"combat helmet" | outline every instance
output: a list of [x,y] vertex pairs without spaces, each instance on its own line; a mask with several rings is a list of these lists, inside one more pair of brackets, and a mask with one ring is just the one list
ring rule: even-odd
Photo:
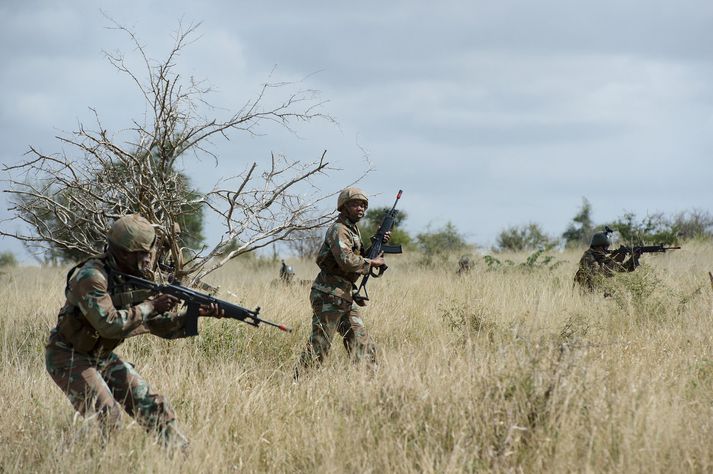
[[358,199],[364,201],[368,205],[368,198],[365,192],[358,188],[354,187],[347,187],[341,191],[338,197],[337,210],[341,211],[342,207],[349,201]]
[[591,242],[590,247],[606,247],[610,245],[611,241],[607,232],[598,232],[593,235]]
[[286,266],[284,270],[281,275],[282,280],[286,282],[291,282],[295,275],[295,274],[294,270],[292,266]]
[[137,214],[133,214],[124,216],[116,220],[112,225],[107,235],[108,241],[118,248],[127,252],[145,251],[146,252],[150,251],[154,243],[156,234],[152,225],[143,217]]

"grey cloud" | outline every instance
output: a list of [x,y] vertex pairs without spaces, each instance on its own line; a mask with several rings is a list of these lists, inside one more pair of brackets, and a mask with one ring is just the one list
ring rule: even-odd
[[208,2],[78,1],[58,6],[55,1],[9,1],[0,6],[0,54],[4,67],[0,79],[0,139],[4,144],[1,161],[17,161],[30,142],[56,152],[55,134],[92,118],[86,107],[95,106],[110,130],[120,130],[143,112],[143,104],[126,78],[112,70],[101,55],[101,49],[132,51],[125,36],[105,28],[111,23],[99,13],[100,9],[133,29],[155,58],[164,56],[179,21],[203,21],[199,39],[177,60],[181,73],[208,80],[216,89],[212,103],[234,109],[251,97],[276,64],[275,80],[305,80],[300,86],[323,90],[327,110],[341,122],[338,130],[321,123],[299,129],[300,139],[277,129],[265,128],[267,136],[215,144],[218,152],[227,159],[227,170],[213,169],[210,161],[192,169],[199,186],[210,186],[216,177],[242,169],[242,162],[267,156],[271,150],[309,159],[326,147],[335,164],[345,170],[324,186],[340,187],[363,167],[361,147],[367,149],[376,169],[363,183],[371,192],[391,195],[392,188],[403,187],[411,230],[452,220],[475,241],[488,242],[506,225],[540,221],[551,234],[561,232],[585,195],[592,201],[596,219],[612,218],[625,209],[663,211],[710,206],[713,172],[711,129],[713,113],[712,61],[713,3],[701,1],[678,3],[607,0],[590,4],[550,0],[535,2],[440,1],[356,2],[338,5],[321,2]]

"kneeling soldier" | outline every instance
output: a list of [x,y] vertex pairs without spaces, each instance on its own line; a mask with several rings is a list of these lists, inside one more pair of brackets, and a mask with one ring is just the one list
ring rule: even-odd
[[[162,445],[171,448],[186,448],[189,442],[176,426],[175,415],[167,400],[153,391],[130,363],[124,361],[112,351],[128,337],[149,333],[168,339],[184,337],[184,315],[173,311],[179,301],[171,295],[159,295],[151,299],[145,290],[135,289],[124,282],[119,272],[145,277],[150,267],[155,237],[155,230],[146,219],[135,214],[119,218],[109,230],[106,253],[77,265],[67,274],[66,301],[58,316],[58,325],[51,331],[46,348],[46,368],[55,382],[66,395],[76,410],[86,417],[97,417],[106,436],[118,425],[121,414],[121,407],[149,432],[153,432]],[[205,316],[218,313],[216,307],[201,307],[199,314]]]
[[[599,289],[602,285],[603,278],[608,278],[613,276],[615,272],[633,272],[639,265],[640,253],[633,253],[629,259],[625,261],[626,253],[615,253],[612,257],[609,247],[611,243],[608,232],[600,232],[594,234],[591,241],[590,247],[583,255],[580,260],[578,270],[575,275],[574,280],[575,284],[580,285],[580,289],[589,292]],[[610,296],[607,292],[604,296]]]

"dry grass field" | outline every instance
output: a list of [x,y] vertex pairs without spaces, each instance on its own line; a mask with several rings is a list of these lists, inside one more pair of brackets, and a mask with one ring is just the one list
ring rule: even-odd
[[[553,268],[511,266],[492,270],[481,258],[472,273],[462,278],[455,274],[457,256],[452,256],[447,267],[424,267],[417,256],[392,256],[386,277],[370,282],[371,303],[363,312],[367,327],[380,348],[381,365],[372,377],[360,366],[349,365],[338,335],[328,364],[293,385],[292,368],[309,332],[308,287],[272,285],[280,266],[238,261],[206,280],[222,287],[220,296],[248,307],[262,306],[264,317],[294,327],[292,335],[268,327],[254,328],[235,321],[202,320],[198,337],[171,342],[145,335],[128,341],[116,351],[135,366],[157,391],[169,398],[192,445],[188,453],[170,458],[127,416],[110,445],[102,448],[93,426],[79,418],[44,369],[43,343],[62,302],[65,269],[16,268],[0,276],[0,301],[4,313],[0,320],[0,472],[340,472],[377,473],[428,472],[713,472],[713,293],[706,273],[713,268],[713,244],[687,243],[682,250],[661,255],[644,255],[641,270],[618,277],[616,297],[606,298],[572,292],[572,279],[581,251],[555,255],[563,263]],[[314,278],[316,266],[311,262],[293,262],[298,278]],[[527,255],[511,255],[512,261],[523,262]]]

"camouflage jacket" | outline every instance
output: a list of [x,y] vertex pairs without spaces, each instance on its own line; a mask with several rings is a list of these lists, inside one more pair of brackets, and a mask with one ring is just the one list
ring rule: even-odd
[[316,261],[321,270],[314,281],[312,289],[341,298],[348,301],[352,301],[352,292],[354,288],[354,284],[360,276],[369,273],[370,264],[363,256],[363,247],[358,227],[345,216],[342,213],[328,229],[318,255]]
[[146,290],[136,289],[125,283],[117,273],[116,265],[110,256],[104,255],[89,260],[71,270],[67,276],[67,285],[65,289],[66,302],[60,311],[57,325],[51,332],[50,343],[59,343],[81,352],[106,355],[127,337],[147,333],[151,333],[160,337],[169,339],[185,337],[184,324],[184,315],[173,312],[158,314],[153,311],[153,305],[147,301],[150,295]]
[[622,263],[624,255],[622,253],[620,260],[609,255],[608,251],[597,248],[589,248],[580,259],[579,266],[574,278],[575,283],[580,285],[584,289],[592,291],[598,286],[599,281],[603,278],[611,277],[616,272],[633,272],[638,265],[638,259],[632,256],[628,261]]

